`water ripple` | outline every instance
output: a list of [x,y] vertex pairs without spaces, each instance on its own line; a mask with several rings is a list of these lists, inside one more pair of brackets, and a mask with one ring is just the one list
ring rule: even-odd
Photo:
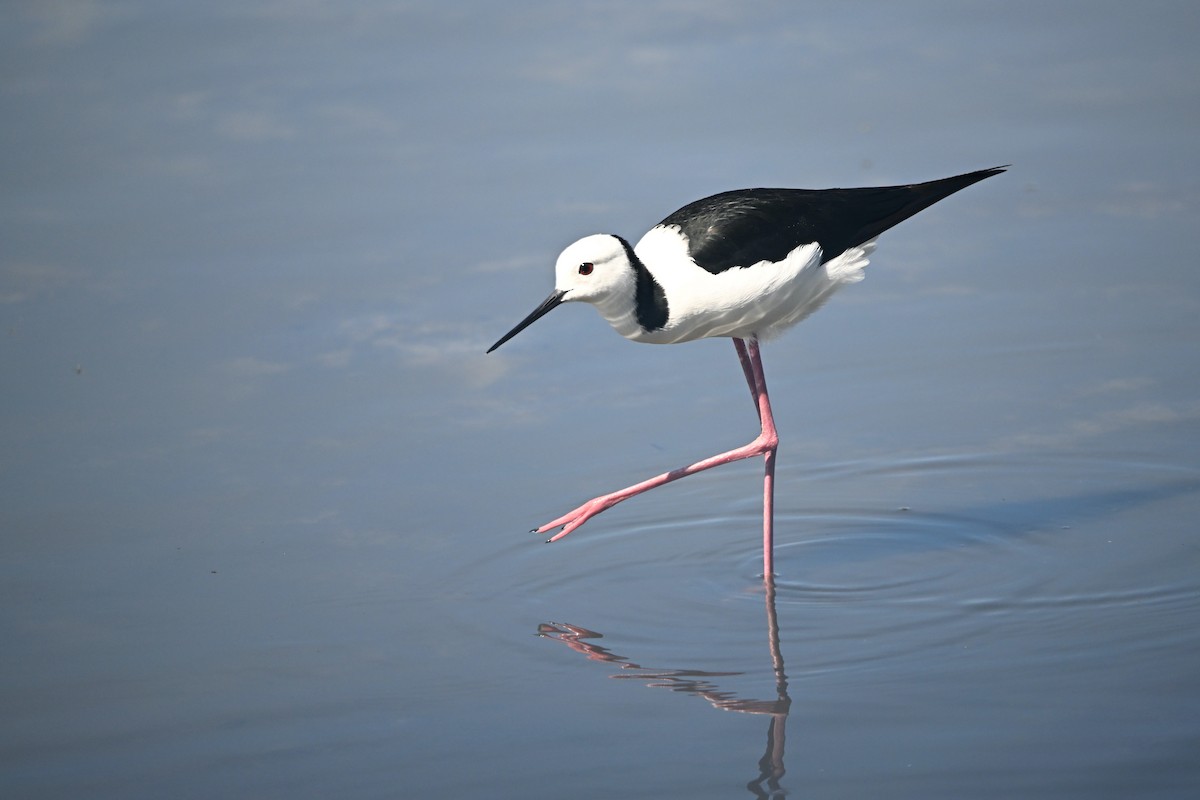
[[[1200,471],[1138,459],[1037,455],[963,454],[902,460],[844,462],[780,470],[776,524],[776,599],[786,642],[799,631],[806,649],[805,674],[862,669],[942,648],[955,653],[988,640],[998,630],[1028,630],[1050,638],[1080,625],[1102,626],[1115,615],[1130,615],[1162,628],[1162,637],[1178,637],[1177,616],[1196,612],[1199,579],[1183,570],[1137,569],[1143,541],[1119,522],[1143,509],[1200,493]],[[689,484],[632,501],[552,546],[516,537],[463,570],[488,599],[515,593],[530,607],[530,626],[557,618],[620,635],[622,644],[649,645],[674,656],[703,652],[706,668],[722,668],[732,652],[757,652],[762,601],[760,515],[753,477],[712,473]],[[1173,546],[1159,539],[1157,559]]]

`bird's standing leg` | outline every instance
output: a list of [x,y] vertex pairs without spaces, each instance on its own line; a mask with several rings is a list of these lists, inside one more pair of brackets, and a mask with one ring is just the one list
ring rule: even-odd
[[[733,341],[756,407],[764,434],[769,426],[776,441],[775,430],[758,344],[753,338],[748,343],[735,337]],[[763,545],[764,578],[771,581],[773,574],[773,491],[776,447],[772,447],[764,452]]]
[[734,343],[755,404],[761,425],[760,435],[748,444],[654,477],[620,490],[593,498],[572,511],[535,529],[535,533],[543,533],[561,526],[562,530],[548,540],[552,542],[562,538],[579,527],[592,517],[624,500],[675,480],[724,464],[760,455],[765,458],[764,499],[764,575],[768,577],[773,574],[773,485],[775,456],[778,440],[767,392],[758,343],[755,339],[744,340],[735,338]]

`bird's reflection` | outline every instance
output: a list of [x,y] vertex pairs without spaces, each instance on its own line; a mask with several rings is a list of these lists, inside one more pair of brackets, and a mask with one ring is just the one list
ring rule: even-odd
[[786,722],[791,703],[781,650],[775,600],[775,587],[773,578],[765,577],[765,599],[769,650],[776,684],[776,697],[772,699],[741,698],[734,692],[721,690],[719,678],[742,674],[737,672],[715,672],[690,669],[665,669],[645,667],[598,644],[595,640],[603,638],[603,634],[580,626],[552,622],[539,625],[538,635],[559,641],[590,660],[616,665],[620,670],[612,678],[643,681],[647,687],[663,688],[704,698],[714,707],[723,710],[770,716],[765,752],[758,764],[759,776],[747,783],[748,790],[758,798],[782,798],[786,793],[779,783],[785,772],[784,761]]

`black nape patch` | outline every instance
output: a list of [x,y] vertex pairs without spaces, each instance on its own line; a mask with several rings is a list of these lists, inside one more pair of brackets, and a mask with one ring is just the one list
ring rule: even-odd
[[664,290],[637,256],[628,241],[618,236],[617,238],[624,248],[628,259],[636,274],[635,303],[635,315],[640,326],[647,332],[663,329],[669,318],[669,309]]

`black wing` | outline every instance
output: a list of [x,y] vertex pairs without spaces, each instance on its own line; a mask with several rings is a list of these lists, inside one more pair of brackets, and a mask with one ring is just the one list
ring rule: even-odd
[[764,260],[778,262],[800,245],[816,242],[821,246],[823,263],[870,239],[946,197],[978,181],[1005,171],[1003,166],[924,183],[889,187],[813,190],[761,188],[729,191],[693,202],[668,216],[660,225],[678,226],[688,240],[690,256],[705,270],[715,274],[734,267],[748,266]]

